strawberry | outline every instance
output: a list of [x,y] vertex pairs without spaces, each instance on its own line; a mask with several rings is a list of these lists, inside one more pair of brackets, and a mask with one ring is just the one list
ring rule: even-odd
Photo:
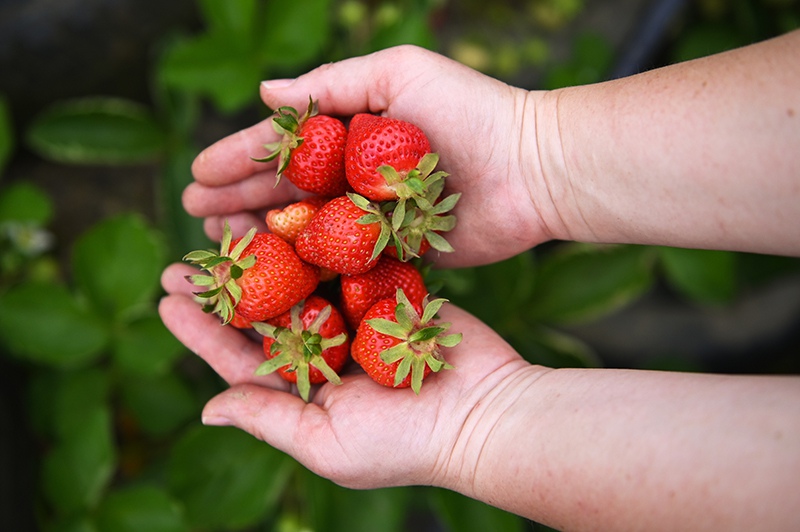
[[441,347],[455,347],[461,340],[462,334],[443,335],[451,324],[447,323],[437,324],[432,320],[446,299],[437,299],[425,304],[422,316],[399,288],[395,298],[386,298],[374,304],[367,312],[358,328],[351,346],[352,357],[375,382],[388,387],[402,388],[410,386],[415,393],[419,393],[424,379],[431,373],[453,368],[442,358]]
[[263,335],[263,348],[267,360],[256,369],[255,375],[265,375],[275,371],[288,382],[297,383],[299,394],[307,402],[309,398],[310,385],[328,381],[338,385],[341,381],[338,375],[348,358],[350,345],[343,316],[327,300],[319,296],[313,295],[293,306],[288,312],[266,322],[252,323],[255,330]]
[[418,181],[406,180],[417,167],[423,157],[431,151],[429,140],[420,128],[406,121],[362,113],[353,116],[350,123],[345,149],[345,167],[347,180],[356,192],[373,201],[385,201],[411,196]]
[[364,199],[363,208],[355,204],[351,198],[353,194],[332,199],[322,207],[297,238],[295,245],[298,255],[305,261],[341,274],[356,274],[365,272],[374,267],[381,252],[390,238],[390,229],[378,207]]
[[265,219],[268,229],[273,233],[279,236],[289,243],[294,245],[297,237],[300,233],[324,204],[329,200],[321,196],[313,196],[288,205],[282,209],[273,209],[267,212]]
[[195,251],[185,255],[184,260],[199,266],[209,273],[189,276],[188,280],[206,290],[195,293],[203,303],[205,311],[217,313],[225,324],[229,323],[235,315],[244,320],[251,322],[263,321],[288,311],[293,305],[313,292],[319,281],[319,269],[301,260],[290,245],[276,235],[269,233],[257,233],[254,227],[242,238],[232,239],[231,231],[226,221],[219,254],[212,251]]
[[402,289],[415,308],[421,308],[422,301],[427,294],[427,290],[422,276],[415,266],[409,263],[400,261],[384,254],[378,261],[375,267],[366,272],[361,274],[341,276],[340,283],[341,294],[340,303],[340,308],[348,323],[353,329],[357,328],[367,310],[377,301],[394,296],[398,288]]
[[309,97],[309,105],[304,115],[300,117],[297,110],[288,106],[278,108],[273,119],[273,127],[278,134],[282,136],[280,141],[265,145],[270,154],[263,158],[253,158],[260,163],[278,159],[277,182],[283,175],[299,189],[324,196],[333,197],[344,194],[348,189],[344,166],[344,152],[348,130],[341,121],[331,116],[319,115],[316,103]]

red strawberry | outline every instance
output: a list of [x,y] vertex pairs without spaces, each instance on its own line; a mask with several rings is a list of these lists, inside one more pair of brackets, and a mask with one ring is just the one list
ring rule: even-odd
[[377,262],[377,258],[389,240],[390,230],[378,207],[365,201],[363,208],[355,204],[350,195],[335,198],[324,205],[297,238],[295,245],[298,254],[303,260],[341,274],[357,274],[370,270]]
[[461,341],[461,334],[442,335],[450,327],[449,323],[434,324],[434,316],[446,300],[438,299],[426,304],[421,316],[399,288],[396,298],[387,298],[376,303],[367,312],[358,328],[351,347],[352,356],[373,380],[385,386],[401,388],[410,386],[415,393],[419,393],[423,381],[430,373],[452,368],[443,358],[440,347],[453,347]]
[[378,261],[375,267],[362,274],[340,276],[341,298],[340,308],[348,323],[353,329],[357,328],[367,310],[380,299],[391,298],[395,295],[398,288],[402,289],[408,298],[417,309],[421,309],[422,301],[427,294],[427,290],[422,276],[415,266],[409,263],[384,255]]
[[244,237],[232,240],[231,230],[226,221],[220,252],[206,251],[195,251],[186,255],[183,259],[199,266],[211,275],[200,274],[187,277],[192,282],[206,290],[195,294],[204,301],[206,311],[217,313],[227,325],[233,318],[234,313],[244,320],[251,322],[263,321],[286,312],[296,303],[313,292],[319,281],[319,268],[301,261],[291,245],[272,233],[257,233],[254,227]]
[[294,245],[297,237],[318,211],[329,199],[319,196],[313,196],[288,205],[282,209],[273,209],[267,212],[265,219],[268,229],[273,233],[279,236],[289,243]]
[[431,151],[429,140],[421,129],[415,125],[405,121],[368,114],[357,114],[351,119],[345,150],[345,164],[347,180],[356,192],[374,201],[391,200],[410,196],[413,190],[405,190],[404,184],[410,173],[415,170],[423,157]]
[[308,402],[310,385],[329,381],[338,385],[341,381],[338,375],[348,358],[351,343],[346,333],[346,326],[341,313],[322,297],[314,295],[293,306],[291,310],[265,323],[253,323],[254,329],[264,336],[263,347],[267,360],[256,369],[256,375],[264,375],[277,371],[288,382],[297,383],[301,397]]
[[344,167],[344,150],[348,131],[340,120],[326,115],[319,115],[316,103],[310,99],[308,108],[302,118],[296,109],[287,106],[278,108],[273,119],[273,127],[282,137],[280,141],[265,145],[265,148],[271,152],[267,157],[253,159],[260,162],[266,162],[278,158],[277,180],[283,175],[291,182],[300,189],[320,195],[331,197],[342,195],[348,190]]

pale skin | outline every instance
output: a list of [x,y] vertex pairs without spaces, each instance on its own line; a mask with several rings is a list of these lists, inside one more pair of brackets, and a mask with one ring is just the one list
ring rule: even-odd
[[[445,354],[454,367],[425,381],[420,395],[381,387],[359,372],[343,376],[343,386],[322,385],[307,405],[278,376],[254,377],[252,373],[263,359],[260,344],[200,311],[183,276],[192,271],[187,265],[172,265],[162,276],[167,295],[160,304],[165,325],[231,385],[209,402],[202,415],[206,424],[234,425],[288,453],[315,472],[347,487],[364,488],[404,485],[433,485],[449,488],[562,530],[783,530],[800,528],[800,380],[796,377],[734,376],[621,370],[551,369],[528,364],[490,328],[454,305],[445,305],[440,314],[465,339]],[[267,106],[291,105],[302,108],[311,93],[325,113],[348,116],[358,112],[382,113],[416,123],[429,135],[453,190],[464,192],[456,211],[460,223],[448,237],[457,252],[434,257],[441,267],[458,267],[498,261],[551,239],[671,245],[800,255],[800,31],[750,47],[608,83],[548,92],[515,89],[432,53],[407,46],[324,66],[294,80],[273,81],[260,89]],[[266,121],[209,146],[194,162],[195,181],[184,194],[187,211],[205,219],[208,235],[218,237],[225,217],[239,233],[262,222],[264,209],[301,196],[288,182],[274,188],[274,167],[249,160],[275,136]]]

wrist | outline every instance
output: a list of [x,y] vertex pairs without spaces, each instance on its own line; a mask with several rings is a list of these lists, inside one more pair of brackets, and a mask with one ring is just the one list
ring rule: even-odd
[[529,96],[534,100],[535,111],[530,119],[534,122],[527,127],[533,129],[534,134],[528,134],[524,140],[528,145],[520,148],[521,155],[530,154],[532,159],[528,164],[529,172],[524,177],[527,181],[531,201],[538,216],[544,232],[552,240],[591,240],[591,232],[576,202],[575,189],[576,184],[571,182],[570,163],[570,154],[564,148],[569,145],[567,140],[569,112],[563,108],[568,89],[557,89],[548,91],[532,91]]
[[517,364],[510,364],[504,369],[505,373],[496,380],[487,378],[473,401],[469,401],[472,406],[461,427],[451,448],[443,450],[431,484],[458,492],[471,497],[503,508],[503,503],[495,499],[497,484],[503,482],[502,477],[493,473],[502,471],[495,465],[505,460],[509,442],[518,441],[522,434],[531,430],[529,423],[514,419],[515,405],[526,405],[523,409],[530,414],[531,402],[536,381],[552,369],[533,365],[521,360]]

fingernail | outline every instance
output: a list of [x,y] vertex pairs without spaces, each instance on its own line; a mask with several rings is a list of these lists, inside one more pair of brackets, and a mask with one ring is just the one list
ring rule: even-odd
[[278,79],[274,80],[268,80],[262,82],[262,86],[266,89],[275,89],[284,88],[290,86],[296,80],[292,79]]
[[211,415],[205,416],[205,414],[202,418],[202,424],[208,426],[217,426],[222,427],[227,426],[231,426],[232,424],[231,420],[223,416]]

